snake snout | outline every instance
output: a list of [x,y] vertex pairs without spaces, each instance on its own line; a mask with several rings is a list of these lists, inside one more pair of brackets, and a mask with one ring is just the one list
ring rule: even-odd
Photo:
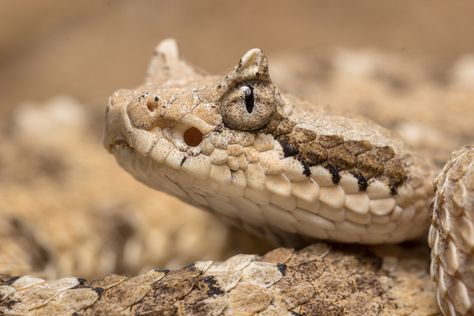
[[161,115],[160,111],[162,107],[159,96],[148,93],[142,93],[138,98],[134,98],[127,106],[127,113],[129,117],[131,124],[135,127],[140,129],[149,130],[158,125]]

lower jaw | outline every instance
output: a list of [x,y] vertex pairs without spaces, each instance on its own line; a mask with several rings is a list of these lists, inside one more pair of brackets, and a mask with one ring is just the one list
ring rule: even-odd
[[[121,144],[120,146],[116,146],[112,151],[118,162],[122,167],[139,181],[154,189],[165,192],[178,198],[188,203],[210,212],[222,218],[231,220],[241,226],[247,227],[245,213],[251,210],[238,209],[239,201],[246,200],[244,193],[240,196],[235,188],[230,190],[222,191],[225,186],[210,179],[199,179],[182,169],[173,169],[166,162],[159,163],[139,153],[130,146]],[[268,220],[263,219],[258,223],[251,226],[258,231],[264,231],[275,232],[274,227],[268,223]],[[406,239],[412,238],[420,233],[413,231],[413,236],[406,236]],[[339,241],[348,242],[347,240],[334,238]],[[384,240],[384,242],[391,242],[391,240]],[[316,225],[314,229],[319,229]]]

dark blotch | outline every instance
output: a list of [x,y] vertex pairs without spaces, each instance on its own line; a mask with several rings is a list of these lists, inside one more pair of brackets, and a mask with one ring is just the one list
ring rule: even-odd
[[207,284],[208,288],[207,294],[209,295],[207,296],[215,296],[224,294],[224,290],[223,292],[222,289],[220,289],[216,280],[214,277],[215,276],[207,276],[203,278],[202,281]]
[[354,171],[353,176],[358,180],[359,190],[362,191],[366,191],[368,185],[367,180],[361,173],[355,172]]
[[392,195],[397,195],[398,193],[398,188],[400,184],[398,183],[391,183],[390,186],[390,191]]
[[289,138],[286,136],[281,136],[277,138],[278,142],[279,142],[283,149],[284,155],[286,157],[294,156],[298,155],[299,151],[299,149],[294,145],[289,142]]
[[328,163],[327,168],[331,174],[333,183],[336,184],[338,184],[340,180],[340,175],[337,169],[334,165]]
[[292,131],[295,125],[296,124],[292,122],[287,119],[283,118],[278,123],[278,125],[275,130],[273,134],[273,135],[277,136],[290,134]]
[[355,155],[358,155],[368,151],[372,149],[372,146],[370,142],[364,140],[358,141],[348,140],[344,142],[344,147],[349,150],[349,151]]
[[319,135],[317,140],[320,145],[325,148],[333,148],[340,145],[344,143],[344,141],[343,137],[336,135]]
[[311,175],[311,171],[308,164],[307,163],[300,154],[296,158],[299,160],[303,167],[303,174],[308,177],[312,176]]
[[310,141],[312,142],[302,144],[300,145],[300,149],[302,157],[303,157],[309,166],[313,166],[318,165],[322,163],[327,160],[328,156],[328,153],[326,149],[322,147],[315,141]]
[[102,296],[105,291],[105,289],[100,287],[95,287],[97,288],[93,288],[93,289],[99,296],[100,297]]
[[378,161],[376,155],[372,152],[367,152],[357,156],[357,167],[358,171],[362,173],[366,178],[371,178],[379,176],[384,173],[384,164]]
[[387,146],[382,146],[384,147],[376,147],[375,146],[374,151],[377,157],[378,161],[383,162],[387,161],[391,159],[395,156],[395,152],[394,151],[391,147]]
[[294,127],[292,131],[288,136],[289,136],[292,143],[304,144],[312,141],[316,138],[316,134],[313,131],[297,127]]
[[283,263],[277,263],[277,267],[280,272],[281,272],[283,276],[285,276],[287,268],[287,265]]

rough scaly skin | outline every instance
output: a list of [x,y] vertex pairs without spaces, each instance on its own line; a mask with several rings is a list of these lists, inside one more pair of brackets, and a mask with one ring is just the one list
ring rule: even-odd
[[433,280],[437,286],[437,296],[440,307],[445,315],[474,315],[474,283],[473,272],[474,266],[472,253],[474,248],[474,146],[470,146],[455,152],[436,181],[437,189],[433,205],[433,220],[429,236],[429,243],[432,250],[431,273]]
[[420,297],[425,302],[431,302],[431,293],[425,264],[418,264],[424,260],[412,261],[416,257],[427,257],[427,252],[416,249],[403,249],[399,258],[378,256],[363,248],[349,250],[342,246],[332,246],[322,243],[317,243],[299,251],[286,248],[278,248],[261,257],[253,255],[237,255],[221,263],[208,261],[196,262],[182,269],[173,271],[153,270],[132,278],[117,275],[113,275],[91,282],[75,278],[67,278],[51,281],[25,276],[18,278],[0,278],[0,314],[29,315],[126,315],[253,315],[311,315],[315,313],[329,315],[435,315],[435,304],[420,305]]
[[145,84],[134,90],[119,90],[111,97],[107,111],[105,145],[123,167],[140,181],[156,189],[170,193],[187,202],[211,212],[229,222],[264,236],[278,244],[297,245],[318,239],[369,244],[395,243],[421,236],[428,226],[428,207],[432,194],[432,167],[403,144],[393,133],[365,120],[331,115],[323,112],[316,106],[280,92],[271,81],[266,57],[258,48],[248,51],[230,73],[223,78],[202,75],[178,58],[174,41],[165,41],[157,47]]
[[[64,313],[95,314],[101,312],[117,313],[146,312],[153,311],[185,314],[190,308],[197,314],[206,314],[211,311],[227,313],[238,311],[268,314],[303,313],[318,312],[337,315],[345,313],[355,314],[418,315],[436,314],[433,309],[417,306],[420,293],[413,293],[413,300],[407,300],[406,292],[413,288],[429,288],[418,284],[425,282],[426,270],[422,267],[411,267],[403,264],[393,267],[393,257],[383,258],[371,254],[349,251],[343,246],[320,252],[328,246],[318,244],[297,253],[287,249],[278,249],[262,258],[241,256],[229,259],[227,263],[244,260],[245,264],[237,269],[231,264],[225,264],[222,272],[210,267],[223,267],[218,263],[206,265],[199,263],[174,272],[154,271],[130,279],[118,276],[112,276],[93,282],[70,278],[44,283],[39,280],[24,277],[18,280],[5,277],[0,279],[0,313],[30,314],[49,314]],[[210,77],[202,77],[176,58],[172,47],[168,46],[153,60],[149,81],[163,82],[169,79],[184,89],[189,82],[178,78],[192,78],[200,83],[212,82]],[[385,163],[384,171],[375,177],[387,186],[396,200],[405,184],[410,183],[410,175],[426,176],[423,181],[427,188],[431,172],[428,165],[412,173],[413,168],[406,166],[401,173],[394,173],[398,168],[388,168],[389,172],[385,172]],[[389,135],[382,132],[385,143],[373,141],[374,148],[381,153],[391,153],[384,146],[390,144],[400,161],[415,161],[415,166],[422,166],[414,156],[402,154],[406,151]],[[350,162],[350,158],[340,160],[335,158],[348,158],[339,151],[333,152],[322,146],[333,165],[321,163],[321,167],[329,171],[335,187],[342,183],[334,183],[333,163]],[[301,241],[282,232],[282,228],[272,222],[265,232],[277,242],[290,242]],[[133,145],[147,140],[147,133],[134,135],[130,134],[114,144],[128,149],[121,154],[131,150],[123,141],[134,139]],[[287,140],[298,145],[297,126],[293,126],[289,139],[277,139],[273,147],[283,146]],[[451,302],[452,298],[447,294],[442,309],[444,313],[453,312],[454,306],[466,309],[463,303],[456,305]],[[146,178],[141,166],[144,162],[131,155],[137,165],[132,167],[136,177]],[[318,138],[320,133],[315,133],[316,144],[340,143],[338,137]],[[364,166],[376,166],[375,161],[365,159],[356,163],[357,171],[366,172]],[[304,102],[285,95],[284,99],[293,101],[293,114],[299,108],[307,110]],[[212,280],[222,277],[221,272],[227,275],[239,274],[239,280],[227,288],[229,279]],[[420,205],[428,203],[431,197],[420,189],[416,194]],[[123,132],[123,122],[119,118],[117,126],[108,126],[115,136]],[[334,117],[321,113],[330,122],[346,121],[347,119]],[[315,290],[314,295],[306,297],[302,295],[295,301],[290,301],[301,292],[311,292]],[[300,163],[305,150],[295,146],[302,155],[294,155]],[[313,266],[325,267],[322,275],[313,270]],[[248,278],[242,276],[245,269],[255,272]],[[138,117],[137,122],[147,122],[146,116],[133,114]],[[409,253],[408,262],[417,255],[426,256],[422,253]],[[438,253],[439,258],[448,258],[450,254],[444,254],[440,249]],[[377,127],[365,122],[371,131],[378,131]],[[160,66],[164,59],[168,59],[166,68]],[[325,119],[315,132],[323,130]],[[251,264],[266,260],[272,264]],[[446,200],[453,199],[454,194],[446,194]],[[303,130],[312,130],[310,121],[309,126],[304,126]],[[339,176],[348,170],[336,170]],[[251,295],[240,295],[243,289]],[[318,153],[325,152],[320,148],[315,146]],[[345,135],[344,131],[333,129],[340,133]],[[231,167],[230,159],[225,162]],[[287,269],[282,271],[283,263]],[[425,295],[430,296],[429,289]]]

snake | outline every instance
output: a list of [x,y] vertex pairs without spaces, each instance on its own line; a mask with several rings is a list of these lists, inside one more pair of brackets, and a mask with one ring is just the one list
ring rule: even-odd
[[[474,209],[474,147],[468,146],[454,153],[440,174],[430,159],[405,144],[397,134],[364,118],[336,115],[325,111],[322,106],[281,91],[271,79],[267,57],[260,49],[249,49],[225,77],[214,76],[192,66],[179,57],[176,41],[169,39],[161,42],[156,48],[143,85],[133,89],[121,89],[112,93],[106,109],[104,145],[121,167],[139,181],[154,189],[165,192],[214,215],[226,223],[267,239],[275,245],[300,248],[306,245],[313,245],[296,252],[287,248],[279,248],[263,256],[239,255],[222,263],[198,262],[175,272],[157,270],[129,279],[119,276],[111,276],[91,284],[76,278],[67,278],[45,285],[43,280],[31,277],[0,280],[0,307],[9,305],[5,311],[31,311],[46,304],[29,304],[21,299],[20,290],[29,289],[37,295],[59,300],[52,292],[83,289],[88,294],[68,297],[67,303],[49,305],[63,308],[61,312],[83,314],[131,312],[138,314],[218,314],[239,311],[245,314],[312,314],[316,310],[325,315],[343,315],[343,310],[322,300],[310,301],[305,295],[315,296],[305,282],[320,277],[316,267],[301,271],[296,264],[322,262],[345,278],[350,278],[350,267],[341,264],[340,258],[364,257],[363,250],[353,245],[386,245],[426,238],[432,250],[430,273],[435,287],[440,311],[445,315],[474,315],[474,281],[473,272],[474,223],[471,217]],[[280,286],[277,296],[267,291],[274,286]],[[358,264],[374,267],[376,263],[363,261]],[[104,297],[103,302],[88,310],[100,297]],[[250,281],[238,286],[238,281],[246,278]],[[325,242],[334,243],[330,250]],[[134,292],[123,295],[130,288]]]

